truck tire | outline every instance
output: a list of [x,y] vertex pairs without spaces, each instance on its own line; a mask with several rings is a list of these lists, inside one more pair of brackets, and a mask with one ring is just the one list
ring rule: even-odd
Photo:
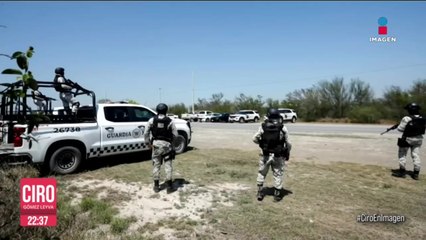
[[82,161],[82,156],[81,151],[77,148],[73,146],[65,146],[59,148],[54,151],[50,157],[49,162],[49,167],[50,171],[59,174],[67,174],[75,172],[78,168]]
[[185,136],[179,134],[175,139],[173,143],[174,148],[176,152],[176,154],[179,154],[185,152],[187,146],[187,141]]
[[258,116],[257,118],[256,116],[254,119],[254,122],[258,122],[259,120]]
[[245,122],[244,118],[241,117],[239,120],[240,123],[244,123]]
[[293,117],[292,119],[292,123],[295,123],[296,121],[296,117]]

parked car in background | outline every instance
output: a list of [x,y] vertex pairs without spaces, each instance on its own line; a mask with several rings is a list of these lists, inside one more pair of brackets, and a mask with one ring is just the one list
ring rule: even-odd
[[255,122],[259,121],[260,117],[259,113],[257,111],[253,110],[240,110],[240,111],[234,114],[231,114],[229,117],[229,122],[240,122],[240,123],[252,121]]
[[197,114],[195,113],[184,113],[182,114],[181,115],[181,119],[183,119],[189,121],[196,121],[197,119]]
[[213,113],[210,118],[210,121],[213,122],[228,122],[229,120],[229,115],[231,114],[227,113]]
[[179,116],[172,113],[168,113],[167,116],[172,119],[179,119]]
[[280,114],[283,121],[290,121],[294,123],[295,123],[298,117],[297,118],[297,114],[293,109],[285,108],[279,108],[278,110]]
[[196,121],[204,122],[208,120],[209,122],[211,114],[213,114],[213,112],[211,111],[203,110],[201,111],[196,112],[196,116],[197,116],[195,120]]

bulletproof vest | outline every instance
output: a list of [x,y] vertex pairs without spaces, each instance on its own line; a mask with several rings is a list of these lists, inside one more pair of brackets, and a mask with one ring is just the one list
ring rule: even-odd
[[261,148],[265,151],[273,153],[278,152],[282,150],[284,141],[280,139],[280,135],[282,131],[283,126],[282,123],[268,120],[262,124],[263,133],[261,136]]
[[[61,85],[61,84],[63,84],[58,82],[58,78],[61,77],[60,75],[56,74],[54,80],[54,87],[56,91],[61,92],[67,92],[68,90],[62,88]],[[64,78],[66,77],[62,77],[66,80],[64,81],[68,81]]]
[[413,116],[410,116],[412,120],[411,121],[407,123],[406,127],[403,133],[403,136],[407,137],[411,137],[425,134],[425,131],[426,119],[421,116],[417,117]]
[[173,136],[172,129],[168,127],[170,124],[172,120],[168,117],[165,117],[161,119],[156,116],[155,115],[153,122],[152,133],[154,141],[155,140],[162,140],[170,142],[172,142]]

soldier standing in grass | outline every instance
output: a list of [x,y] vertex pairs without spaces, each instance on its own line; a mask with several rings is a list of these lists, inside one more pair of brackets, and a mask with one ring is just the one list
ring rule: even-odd
[[[178,133],[175,125],[169,117],[167,117],[168,105],[161,103],[156,106],[157,115],[150,119],[144,134],[145,141],[152,150],[153,168],[154,192],[159,192],[160,190],[159,182],[160,178],[160,172],[163,161],[165,166],[166,177],[167,193],[170,193],[174,191],[172,184],[172,173],[173,169],[172,164],[172,160],[174,159],[175,151],[173,147],[173,141],[178,135]],[[150,135],[152,135],[152,141],[151,143]]]
[[426,119],[420,115],[420,106],[415,103],[411,103],[406,105],[404,109],[408,110],[409,115],[402,118],[400,124],[395,126],[390,129],[397,128],[398,131],[403,132],[402,137],[398,139],[398,143],[399,149],[398,153],[399,163],[399,171],[397,176],[405,178],[406,171],[405,167],[406,161],[406,156],[410,148],[411,152],[411,156],[413,161],[414,169],[412,178],[418,181],[421,164],[420,163],[420,154],[419,154],[423,139],[423,135],[425,134],[425,129]]
[[288,132],[285,126],[283,125],[281,117],[277,109],[270,109],[267,114],[268,118],[260,127],[253,137],[253,142],[259,145],[262,150],[260,155],[257,182],[258,189],[257,196],[258,201],[262,201],[265,195],[263,191],[263,186],[265,178],[269,170],[269,165],[272,168],[274,180],[274,200],[279,202],[282,198],[282,186],[284,170],[284,161],[289,159],[291,147],[288,137]]

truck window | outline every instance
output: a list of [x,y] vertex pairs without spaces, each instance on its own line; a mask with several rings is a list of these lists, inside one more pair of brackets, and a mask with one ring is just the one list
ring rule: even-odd
[[131,115],[131,121],[134,122],[147,121],[151,118],[155,116],[155,113],[147,109],[143,108],[133,107],[129,107],[131,113],[132,112],[134,113],[132,114]]
[[117,106],[118,107],[113,106],[111,107],[105,107],[104,110],[106,120],[114,122],[128,122],[130,121],[129,114],[127,107],[123,107]]

